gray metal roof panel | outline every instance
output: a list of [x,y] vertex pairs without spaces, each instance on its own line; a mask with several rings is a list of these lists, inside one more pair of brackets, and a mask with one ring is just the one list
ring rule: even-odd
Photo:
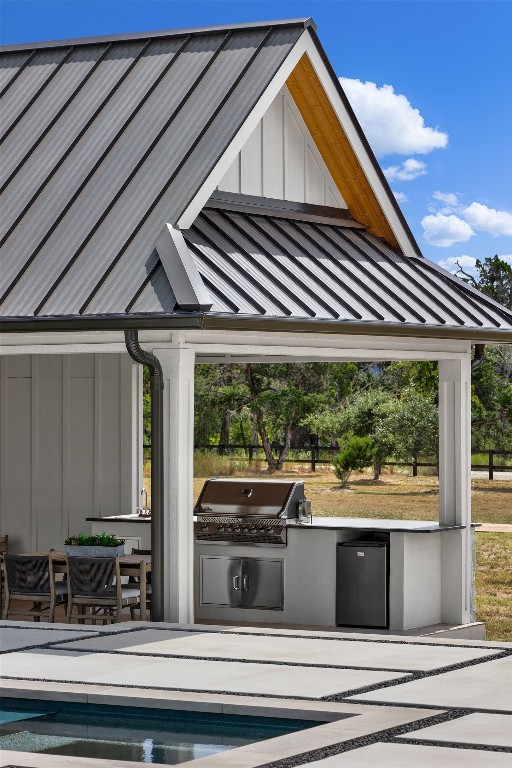
[[0,141],[16,125],[16,121],[20,118],[45,86],[60,70],[61,65],[70,52],[70,49],[61,49],[55,52],[38,52],[31,61],[29,66],[23,68],[16,80],[11,80],[10,85],[2,96],[2,118],[0,136]]
[[164,270],[160,264],[153,271],[139,294],[128,305],[125,309],[130,313],[160,313],[172,314],[176,306],[176,299],[170,285]]
[[[78,89],[84,86],[87,81],[108,51],[110,47],[102,45],[75,49],[63,66],[59,77],[52,81],[41,95],[43,101],[40,106],[35,102],[22,117],[23,124],[6,139],[3,151],[4,157],[0,171],[0,188],[6,183],[13,173],[19,173],[19,165],[25,163],[46,134],[53,121],[57,119],[66,107],[67,103],[76,98]],[[37,119],[33,119],[32,111],[37,111]]]
[[[71,50],[65,62],[61,63],[68,49],[42,49],[26,64],[26,55],[8,53],[3,56],[26,67],[7,93],[33,74],[35,79],[25,113],[10,135],[19,152],[4,172],[3,181],[10,182],[4,191],[2,224],[3,252],[0,268],[0,311],[4,316],[74,314],[125,310],[128,296],[136,295],[146,277],[155,240],[165,222],[174,223],[195,194],[304,29],[303,23],[272,28],[260,25],[197,35],[182,35],[117,43]],[[43,66],[42,57],[53,63],[54,78],[32,73],[32,66]]]
[[[242,293],[255,295],[260,287],[265,286],[265,312],[262,316],[306,320],[310,315],[290,299],[291,295],[324,297],[327,305],[313,302],[317,311],[315,321],[332,320],[330,309],[335,307],[340,313],[339,322],[361,321],[380,325],[401,323],[417,327],[482,328],[512,330],[512,312],[498,306],[492,307],[483,295],[467,291],[465,285],[447,273],[439,273],[427,259],[412,259],[395,253],[378,239],[367,235],[363,230],[346,227],[285,219],[257,214],[222,212],[218,208],[202,211],[192,228],[185,235],[201,275],[205,269],[197,234],[208,232],[210,255],[214,254],[217,274],[228,273],[231,278],[229,300],[239,307],[243,302]],[[330,290],[336,290],[339,298],[338,304],[325,294],[326,273]],[[273,278],[269,278],[268,257],[270,239],[274,260]],[[308,268],[297,267],[297,249],[301,249]],[[460,317],[451,309],[455,301],[462,311]],[[222,283],[218,281],[214,284],[218,294],[222,295]],[[211,227],[213,217],[218,217],[217,227]],[[208,280],[212,283],[212,274],[208,272]]]
[[21,74],[25,65],[35,54],[35,50],[27,50],[17,52],[7,53],[0,57],[0,96],[2,96],[8,88],[12,81],[16,80]]

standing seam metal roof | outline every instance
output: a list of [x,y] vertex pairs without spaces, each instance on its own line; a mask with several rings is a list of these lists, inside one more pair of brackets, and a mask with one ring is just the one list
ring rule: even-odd
[[405,257],[394,252],[389,246],[360,228],[281,218],[277,216],[222,210],[216,206],[203,210],[191,229],[183,234],[200,274],[208,285],[213,303],[211,312],[232,312],[254,315],[395,324],[399,323],[430,327],[512,330],[512,313],[425,259]]
[[158,261],[153,245],[165,222],[175,223],[199,190],[309,22],[301,21],[207,31],[200,29],[163,36],[114,41],[73,41],[24,51],[10,50],[0,56],[3,119],[0,136],[5,158],[0,169],[0,246],[0,312],[4,316],[84,315],[124,311]]
[[212,300],[211,310],[201,317],[181,311],[176,297],[181,292],[172,272],[163,268],[154,245],[165,223],[175,224],[203,184],[311,20],[301,20],[43,43],[30,46],[8,46],[0,57],[0,143],[4,155],[0,169],[0,315],[6,320],[67,322],[110,318],[141,322],[173,318],[185,323],[273,320],[309,330],[321,323],[393,333],[482,332],[512,338],[512,313],[423,258],[406,258],[350,221],[330,224],[310,206],[307,216],[264,212],[269,200],[222,207],[218,202],[207,206],[184,235],[190,256]]

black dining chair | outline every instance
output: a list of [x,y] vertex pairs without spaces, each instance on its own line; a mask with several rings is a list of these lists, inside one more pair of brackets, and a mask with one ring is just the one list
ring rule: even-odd
[[[14,616],[32,616],[36,622],[42,617],[47,616],[50,623],[54,621],[55,608],[58,603],[66,602],[68,595],[68,586],[66,581],[55,581],[52,559],[49,555],[19,555],[4,553],[3,558],[3,565],[5,573],[5,602],[2,619],[7,619],[9,615]],[[12,600],[32,603],[32,608],[24,610],[13,609],[9,606]]]
[[[121,580],[119,558],[80,557],[67,558],[69,587],[67,618],[68,624],[73,617],[83,624],[88,617],[94,625],[98,620],[103,623],[120,621],[123,608],[129,607],[131,619],[135,619],[135,609],[140,606],[140,586],[127,586],[122,584]],[[73,606],[77,606],[77,614],[73,615]],[[90,613],[86,614],[89,607]]]

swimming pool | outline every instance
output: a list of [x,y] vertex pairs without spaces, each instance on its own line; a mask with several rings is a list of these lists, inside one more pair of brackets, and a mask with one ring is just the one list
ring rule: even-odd
[[82,757],[175,765],[259,741],[319,725],[318,721],[278,719],[190,712],[172,710],[79,704],[47,701],[41,702],[4,698],[0,711],[0,751],[7,750]]

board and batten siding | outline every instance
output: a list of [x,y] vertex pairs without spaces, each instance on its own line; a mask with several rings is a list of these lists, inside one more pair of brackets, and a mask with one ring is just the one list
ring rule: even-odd
[[90,532],[86,517],[129,513],[135,510],[140,481],[141,453],[141,427],[138,402],[140,368],[126,354],[78,354],[74,355],[15,355],[0,357],[0,534],[9,534],[9,552],[38,551],[61,548],[67,536],[81,531]]
[[284,86],[261,120],[219,184],[218,189],[222,191],[342,208],[347,207],[288,89]]

